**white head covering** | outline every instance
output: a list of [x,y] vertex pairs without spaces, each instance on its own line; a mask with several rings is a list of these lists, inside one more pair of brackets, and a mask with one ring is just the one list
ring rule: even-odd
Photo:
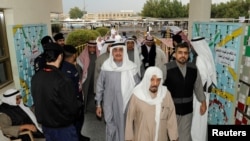
[[102,51],[101,50],[103,46],[104,42],[104,41],[101,36],[98,36],[96,40],[98,50]]
[[[110,49],[110,53],[109,57],[103,64],[101,69],[103,70],[110,71],[119,71],[119,72],[128,70],[135,69],[136,65],[131,61],[129,60],[127,52],[127,48],[126,48],[124,43],[122,42],[116,42],[114,43],[113,43]],[[116,62],[115,64],[114,58],[112,54],[114,48],[123,48],[123,57],[122,66],[117,66]]]
[[117,34],[115,33],[117,32],[115,28],[112,27],[111,30],[111,35]]
[[[124,113],[127,104],[132,94],[132,91],[136,83],[135,84],[134,76],[137,73],[136,64],[129,60],[127,53],[127,51],[124,43],[118,42],[119,43],[114,43],[110,49],[110,52],[109,57],[103,64],[101,68],[101,70],[110,71],[121,72],[121,89],[123,100],[123,111]],[[112,54],[114,48],[123,48],[123,58],[122,65],[118,67],[114,60],[114,58]]]
[[196,63],[202,78],[203,86],[206,82],[207,83],[207,87],[211,85],[213,82],[216,86],[217,85],[216,72],[215,64],[214,61],[212,53],[209,47],[207,42],[206,42],[205,38],[201,37],[196,37],[191,40],[191,43],[194,49],[198,55],[197,58],[197,63]]
[[182,30],[180,27],[176,26],[169,26],[170,29],[175,36],[178,32],[182,31]]
[[2,103],[4,103],[8,104],[12,106],[17,106],[16,101],[16,97],[17,95],[21,95],[19,91],[15,89],[9,89],[5,91],[2,98]]
[[[196,59],[196,65],[200,73],[203,86],[206,84],[206,90],[213,82],[216,86],[217,85],[215,64],[212,53],[204,37],[196,37],[191,40],[191,44],[194,49],[198,55]],[[199,115],[200,109],[200,102],[196,99],[198,98],[194,97],[193,104],[193,116],[192,121],[196,121],[192,123],[191,133],[193,141],[196,141],[205,140],[207,131],[206,129],[208,116],[208,109],[203,116]],[[207,108],[209,105],[209,100],[210,94],[206,91],[205,90],[206,102]]]
[[30,109],[31,108],[26,107],[23,103],[22,99],[21,98],[21,103],[17,105],[16,102],[16,97],[17,95],[21,95],[20,91],[15,89],[9,89],[5,91],[2,98],[2,103],[4,103],[8,104],[12,106],[19,106],[30,118],[40,132],[42,132],[42,130],[38,123],[34,114]]
[[101,50],[100,51],[100,55],[106,53],[107,52],[107,48],[109,44],[111,44],[115,42],[115,40],[106,40],[104,43],[104,44]]
[[127,38],[125,42],[126,47],[127,45],[127,41],[133,41],[134,43],[134,62],[137,66],[137,70],[139,75],[141,76],[141,73],[140,68],[142,64],[142,59],[139,57],[141,56],[138,49],[137,44],[134,39],[135,38]]
[[118,34],[116,35],[115,36],[115,40],[118,41],[122,41],[123,40],[121,36]]
[[[153,141],[157,141],[158,139],[158,134],[160,118],[161,105],[162,101],[166,95],[168,90],[166,89],[168,88],[162,85],[163,81],[163,75],[162,70],[155,66],[151,66],[146,69],[144,76],[141,82],[133,89],[132,93],[141,100],[151,105],[155,105],[156,110],[155,115],[156,127],[155,136],[155,140]],[[154,74],[155,76],[156,74],[157,78],[161,78],[161,81],[158,87],[158,89],[156,97],[154,99],[150,96],[150,92],[149,90],[151,83],[151,79]]]

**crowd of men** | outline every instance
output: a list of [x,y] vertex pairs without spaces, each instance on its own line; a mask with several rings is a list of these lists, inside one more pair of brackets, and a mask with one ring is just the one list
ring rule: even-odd
[[[145,36],[144,41],[139,43],[136,36],[129,37],[125,36],[120,36],[116,30],[112,28],[110,37],[104,40],[100,37],[96,40],[90,40],[78,57],[76,47],[65,43],[65,39],[63,34],[59,33],[53,36],[54,40],[49,36],[45,36],[41,41],[44,52],[35,59],[34,67],[36,72],[31,81],[31,92],[34,102],[34,113],[35,121],[29,120],[29,124],[33,124],[31,132],[40,132],[47,141],[87,141],[91,138],[82,135],[81,130],[84,125],[84,115],[88,110],[89,104],[96,104],[95,114],[100,118],[104,117],[106,128],[105,141],[164,141],[168,140],[173,141],[205,141],[206,133],[200,133],[200,136],[191,134],[194,124],[201,124],[197,121],[193,121],[194,116],[198,119],[207,115],[208,98],[204,92],[209,93],[208,87],[216,83],[214,79],[209,84],[205,82],[211,76],[200,74],[200,67],[197,67],[195,58],[190,59],[190,53],[195,52],[197,57],[199,48],[198,39],[192,40],[193,44],[184,40],[181,36],[180,32],[173,36],[174,53],[169,57],[163,51],[155,42],[154,37],[149,34]],[[9,127],[18,125],[25,123],[13,118],[14,114],[2,108],[3,103],[0,107],[0,113],[11,114],[10,117],[13,122],[8,124]],[[0,114],[0,125],[5,135],[10,133],[5,127],[7,126],[3,121],[8,120]],[[8,91],[3,95],[7,98],[11,96],[20,96],[20,93],[13,91]],[[204,59],[210,59],[212,64],[211,55]],[[195,97],[196,107],[192,103]],[[200,111],[194,113],[193,109]],[[210,78],[216,78],[214,75]],[[15,137],[19,136],[15,133]]]

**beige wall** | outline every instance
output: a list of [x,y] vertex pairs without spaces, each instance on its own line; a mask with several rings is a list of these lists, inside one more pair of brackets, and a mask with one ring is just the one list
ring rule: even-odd
[[[51,13],[61,13],[63,12],[62,5],[62,0],[0,0],[0,7],[4,12],[7,35],[8,44],[10,52],[11,61],[14,83],[16,88],[20,88],[19,78],[18,74],[18,70],[15,51],[13,38],[12,27],[13,25],[22,24],[20,25],[31,24],[46,24],[48,28],[48,35],[52,35],[51,31],[50,14]],[[4,89],[1,89],[0,92],[1,94]]]
[[127,12],[126,11],[122,12],[109,12],[95,13],[91,13],[84,15],[84,19],[87,20],[101,20],[114,19],[112,20],[126,19],[133,16],[136,14],[135,12],[131,11]]
[[193,22],[208,22],[210,21],[211,9],[212,0],[190,0],[189,11],[189,19],[188,23],[189,23],[188,27],[188,31],[189,39],[191,39]]

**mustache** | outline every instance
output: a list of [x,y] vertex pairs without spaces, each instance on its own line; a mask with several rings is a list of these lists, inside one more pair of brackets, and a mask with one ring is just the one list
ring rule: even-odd
[[123,55],[114,55],[117,57],[121,57]]

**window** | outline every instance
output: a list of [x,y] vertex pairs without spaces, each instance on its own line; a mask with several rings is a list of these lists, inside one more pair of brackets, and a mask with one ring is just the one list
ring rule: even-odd
[[7,37],[6,32],[4,18],[4,14],[1,10],[0,13],[0,45],[0,88],[1,88],[12,82],[13,80],[11,66],[10,58],[9,53],[7,41]]

